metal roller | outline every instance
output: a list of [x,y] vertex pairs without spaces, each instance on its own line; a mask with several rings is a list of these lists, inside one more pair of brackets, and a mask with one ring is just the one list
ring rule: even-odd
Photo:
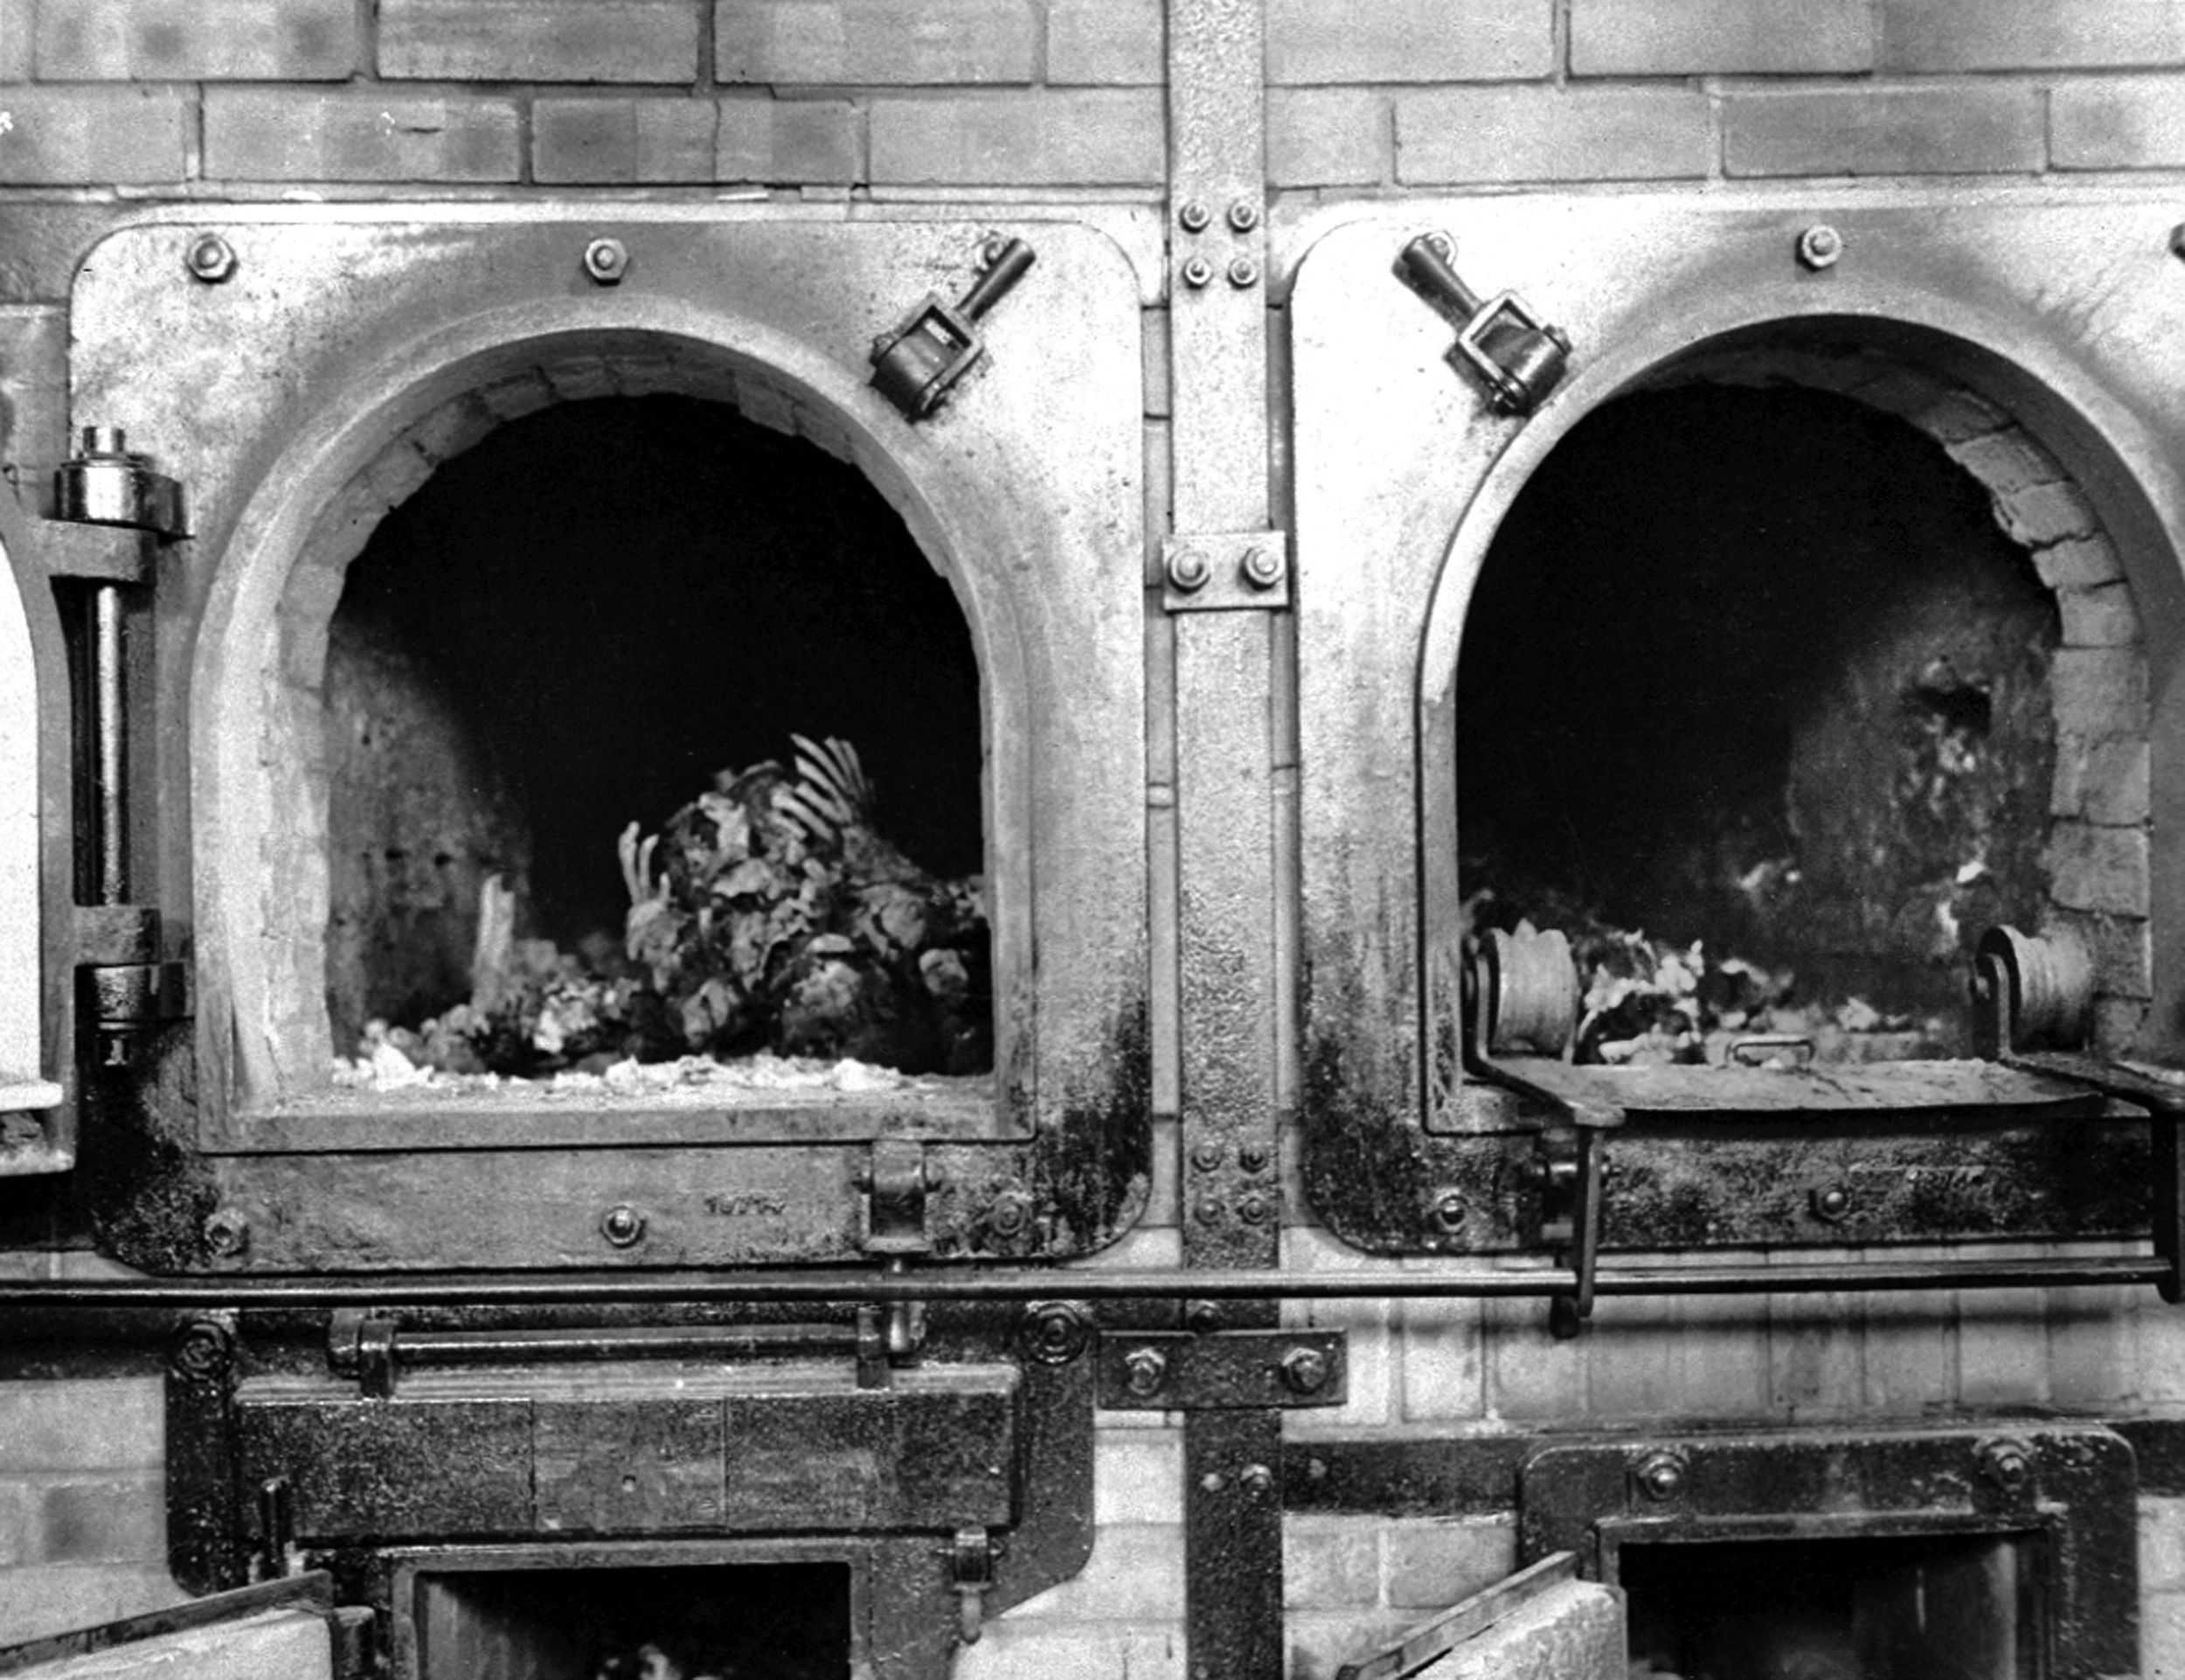
[[1526,1050],[1553,1056],[1565,1055],[1575,1036],[1580,997],[1576,968],[1567,937],[1557,929],[1511,932],[1496,928],[1488,932],[1485,943],[1488,970],[1489,1049],[1495,1054],[1523,1053]]
[[2003,988],[2007,995],[1993,1000],[2008,1006],[2002,1016],[2009,1022],[2008,1044],[2000,1046],[2004,1051],[2036,1043],[2074,1047],[2084,1041],[2093,995],[2092,953],[2079,936],[2066,930],[2035,938],[2008,926],[1991,929],[1982,935],[1975,955],[1975,1008],[1980,1004],[1980,989],[1984,985]]

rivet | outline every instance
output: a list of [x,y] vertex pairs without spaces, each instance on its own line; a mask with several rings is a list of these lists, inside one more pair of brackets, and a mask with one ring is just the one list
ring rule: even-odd
[[628,272],[629,259],[626,247],[619,240],[603,237],[593,240],[586,247],[583,257],[585,270],[595,282],[603,285],[619,284]]
[[[1203,1140],[1194,1145],[1191,1151],[1192,1163],[1201,1171],[1211,1171],[1219,1166],[1223,1156],[1223,1145],[1211,1140]],[[1201,570],[1199,584],[1185,586],[1177,576],[1178,564],[1184,557],[1180,555],[1171,563],[1170,571],[1171,580],[1180,587],[1197,587],[1204,582],[1203,562],[1200,561]]]
[[1203,232],[1210,224],[1211,212],[1203,201],[1190,200],[1180,205],[1177,213],[1178,224],[1187,232],[1194,233]]
[[1231,285],[1238,289],[1249,288],[1259,283],[1259,271],[1257,262],[1248,257],[1240,256],[1232,260],[1227,267],[1227,276]]
[[1239,1216],[1245,1223],[1255,1225],[1266,1222],[1271,1211],[1269,1204],[1264,1197],[1255,1192],[1245,1197],[1239,1205]]
[[[1206,586],[1210,578],[1210,568],[1205,556],[1197,550],[1180,546],[1170,553],[1168,564],[1168,578],[1172,587],[1183,593],[1194,593]],[[1219,1159],[1218,1149],[1215,1159]]]
[[1233,201],[1228,209],[1227,219],[1231,228],[1240,233],[1251,232],[1258,225],[1259,219],[1259,209],[1253,202],[1245,199]]
[[1315,1393],[1324,1387],[1329,1376],[1328,1360],[1318,1349],[1301,1346],[1294,1349],[1283,1358],[1280,1366],[1281,1379],[1294,1393],[1302,1396]]
[[1278,550],[1265,545],[1256,545],[1246,550],[1241,560],[1241,573],[1247,584],[1255,589],[1271,589],[1281,582],[1285,571],[1282,555]]
[[1247,1493],[1256,1496],[1264,1496],[1272,1490],[1274,1485],[1273,1472],[1264,1464],[1253,1463],[1246,1466],[1239,1474],[1240,1483]]
[[1843,253],[1843,241],[1838,231],[1827,224],[1817,224],[1805,229],[1800,236],[1797,246],[1798,260],[1807,268],[1817,271],[1834,266]]
[[1218,1303],[1200,1300],[1187,1302],[1184,1313],[1185,1327],[1195,1334],[1206,1335],[1217,1332],[1224,1328],[1224,1316]]
[[1140,1398],[1149,1398],[1158,1392],[1165,1381],[1168,1367],[1166,1357],[1155,1348],[1141,1347],[1131,1350],[1124,1358],[1125,1385],[1130,1393]]
[[1196,289],[1204,288],[1210,281],[1213,275],[1212,265],[1203,256],[1193,256],[1182,266],[1182,277],[1188,287]]
[[647,1223],[645,1217],[627,1204],[617,1204],[605,1211],[600,1221],[600,1232],[610,1244],[617,1247],[628,1247],[637,1242],[644,1233]]
[[189,272],[197,279],[206,283],[219,283],[230,278],[239,264],[233,247],[221,235],[208,233],[196,237],[188,248],[185,260]]
[[1842,1220],[1850,1211],[1852,1200],[1849,1191],[1840,1184],[1814,1189],[1809,1195],[1809,1205],[1814,1217],[1826,1222],[1834,1223]]
[[1200,1199],[1195,1206],[1195,1215],[1199,1223],[1210,1225],[1220,1223],[1223,1209],[1218,1198],[1210,1196]]
[[1007,1238],[1020,1234],[1029,1223],[1030,1209],[1028,1198],[1019,1192],[1010,1191],[996,1197],[989,1210],[989,1224],[995,1235]]
[[1686,1465],[1682,1454],[1668,1450],[1659,1450],[1647,1454],[1634,1470],[1634,1482],[1647,1498],[1658,1502],[1668,1500],[1682,1491],[1686,1479]]
[[1453,1233],[1461,1228],[1467,1217],[1467,1206],[1463,1195],[1456,1190],[1449,1189],[1439,1192],[1430,1210],[1430,1218],[1436,1228],[1445,1233]]
[[225,1259],[236,1258],[247,1251],[250,1242],[250,1225],[246,1215],[232,1208],[221,1208],[210,1214],[204,1222],[203,1235],[207,1249],[215,1256]]
[[2035,1466],[2033,1452],[2023,1441],[2008,1438],[1997,1438],[1982,1442],[1978,1448],[1981,1472],[1991,1483],[2006,1493],[2015,1493],[2023,1489],[2031,1478]]
[[1252,1145],[1241,1148],[1239,1154],[1239,1164],[1246,1172],[1257,1172],[1264,1170],[1268,1163],[1269,1157],[1267,1150],[1262,1146]]
[[1200,1485],[1203,1490],[1209,1494],[1218,1493],[1225,1484],[1225,1479],[1217,1472],[1208,1472],[1201,1479]]

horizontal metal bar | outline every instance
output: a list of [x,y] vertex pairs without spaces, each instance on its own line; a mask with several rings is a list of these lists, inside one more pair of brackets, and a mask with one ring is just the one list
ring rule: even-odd
[[[381,1274],[373,1276],[12,1281],[0,1284],[0,1310],[45,1309],[184,1310],[427,1307],[903,1302],[907,1301],[1466,1299],[1545,1297],[1571,1293],[1577,1279],[1564,1270],[1389,1269],[1320,1273],[1213,1269],[1200,1272],[1075,1268],[1050,1270],[798,1271],[722,1274]],[[1981,1260],[1890,1260],[1800,1264],[1603,1267],[1595,1281],[1600,1296],[2154,1285],[2168,1275],[2165,1261],[2145,1255]]]
[[609,1361],[636,1357],[707,1359],[821,1352],[854,1352],[857,1333],[850,1325],[758,1325],[630,1326],[611,1329],[554,1328],[503,1330],[440,1331],[400,1326],[392,1339],[389,1353],[397,1366],[454,1366],[564,1361]]

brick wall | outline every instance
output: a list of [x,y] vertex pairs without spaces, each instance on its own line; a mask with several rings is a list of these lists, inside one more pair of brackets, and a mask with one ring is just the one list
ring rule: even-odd
[[[1163,13],[1156,0],[0,0],[0,198],[81,188],[137,198],[758,189],[791,198],[926,198],[983,191],[1147,203],[1165,185]],[[1524,184],[1672,185],[1839,177],[2053,177],[2063,185],[2185,170],[2185,0],[1356,0],[1337,11],[1313,0],[1266,0],[1269,178],[1293,204]],[[1293,1419],[1300,1435],[1406,1434],[1706,1414],[1791,1421],[2023,1404],[2084,1410],[2185,1407],[2185,1326],[2142,1295],[2006,1295],[1610,1302],[1590,1339],[1551,1342],[1538,1306],[1346,1306],[1310,1315],[1352,1329],[1353,1399],[1341,1412]],[[149,1380],[0,1385],[0,1641],[145,1608],[175,1595],[160,1562],[158,1387]],[[1183,1676],[1180,1440],[1172,1420],[1106,1418],[1100,1431],[1095,1512],[1106,1532],[1089,1573],[999,1620],[959,1666],[965,1676]],[[1513,1542],[1503,1522],[1293,1517],[1287,1538],[1294,1671],[1314,1676],[1508,1566]],[[0,411],[10,462],[32,475],[59,451],[66,260],[40,281],[9,259],[0,320]],[[2149,1672],[2185,1672],[2185,1500],[2149,1500],[2144,1528]],[[2104,578],[2084,577],[2071,639],[2089,684],[2100,680],[2116,628]],[[1160,1264],[1178,1253],[1171,1126],[1153,1216],[1113,1259]],[[1162,316],[1149,311],[1148,481],[1156,525],[1167,477]],[[1314,1267],[1361,1263],[1317,1232],[1290,1232],[1289,1263]],[[18,1253],[17,1268],[73,1263]]]

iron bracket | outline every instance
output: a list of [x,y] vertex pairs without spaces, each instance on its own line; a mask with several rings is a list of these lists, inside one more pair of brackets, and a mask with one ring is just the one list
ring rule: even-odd
[[1293,602],[1287,531],[1264,531],[1193,533],[1168,538],[1163,540],[1163,609],[1168,612],[1287,609]]
[[1144,1332],[1104,1337],[1099,1347],[1098,1405],[1106,1409],[1191,1412],[1262,1408],[1296,1409],[1341,1406],[1347,1398],[1347,1345],[1345,1331],[1249,1329],[1207,1333]]

